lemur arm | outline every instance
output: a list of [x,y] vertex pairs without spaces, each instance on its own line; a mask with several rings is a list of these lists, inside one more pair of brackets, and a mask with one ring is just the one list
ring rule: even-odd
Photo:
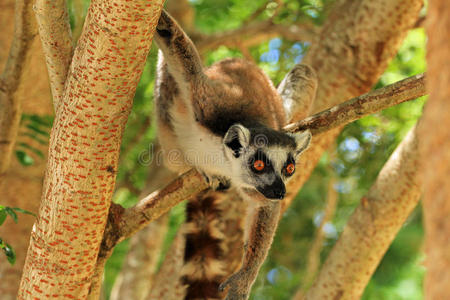
[[188,108],[192,107],[194,112],[198,113],[199,107],[196,97],[194,97],[195,88],[200,85],[205,79],[205,77],[200,57],[193,43],[172,17],[163,10],[156,28],[154,39],[160,49],[164,55],[164,63],[166,63],[170,74],[174,79],[182,95],[182,99],[186,101]]
[[225,300],[243,300],[248,299],[251,288],[266,257],[273,241],[280,214],[281,206],[280,202],[270,202],[265,205],[258,207],[254,217],[253,217],[243,261],[241,269],[226,280],[219,288],[222,291],[229,287],[228,294]]
[[165,55],[165,59],[168,64],[170,72],[181,80],[188,82],[200,74],[202,74],[202,70],[203,70],[200,57],[193,43],[172,17],[162,10],[162,12],[156,28],[155,40],[159,47]]

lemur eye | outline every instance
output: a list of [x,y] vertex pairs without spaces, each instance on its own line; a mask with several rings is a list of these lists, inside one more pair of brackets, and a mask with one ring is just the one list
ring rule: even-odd
[[292,175],[294,173],[295,169],[295,165],[292,163],[291,163],[287,165],[286,168],[286,172],[288,175]]
[[258,171],[262,171],[265,167],[265,163],[261,160],[256,160],[253,164],[253,168]]

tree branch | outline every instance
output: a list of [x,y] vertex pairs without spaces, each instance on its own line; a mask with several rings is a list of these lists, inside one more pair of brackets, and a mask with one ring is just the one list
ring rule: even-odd
[[200,34],[195,32],[190,34],[200,53],[202,56],[205,52],[213,50],[223,45],[230,48],[249,47],[259,44],[272,38],[280,36],[291,41],[311,41],[318,36],[320,29],[309,23],[301,23],[286,25],[280,24],[276,24],[271,20],[267,20],[259,22],[247,24],[235,30],[215,34],[207,35]]
[[144,68],[157,22],[161,12],[163,1],[128,0],[93,0],[90,4],[83,31],[74,54],[62,99],[58,105],[50,139],[48,164],[38,217],[33,229],[18,296],[22,299],[47,298],[46,293],[55,298],[98,299],[102,274],[95,269],[96,261],[106,224],[115,182],[121,140],[137,85]]
[[43,51],[46,58],[46,62],[49,76],[55,110],[62,98],[64,90],[64,86],[72,57],[73,48],[72,45],[72,38],[66,1],[62,0],[49,1],[47,0],[36,0],[34,7],[35,14],[38,25]]
[[419,165],[421,163],[418,151],[418,141],[414,127],[397,148],[379,174],[374,184],[349,219],[338,241],[330,253],[321,270],[316,281],[306,295],[307,300],[332,298],[347,299],[360,299],[366,285],[389,246],[406,219],[419,201],[422,183]]
[[433,0],[429,2],[426,25],[427,41],[426,49],[427,53],[427,67],[428,73],[427,88],[430,95],[423,111],[423,115],[418,124],[418,133],[420,140],[419,150],[421,157],[426,163],[423,167],[422,173],[424,177],[423,207],[425,236],[424,246],[426,259],[425,266],[427,270],[424,281],[424,289],[425,299],[446,299],[450,294],[450,196],[450,187],[448,183],[450,172],[450,79],[450,42],[448,38],[450,34],[450,6],[448,1],[442,0]]
[[119,242],[131,236],[137,231],[141,229],[151,222],[157,219],[162,215],[167,212],[173,207],[184,200],[208,188],[209,187],[200,173],[193,169],[178,177],[161,190],[156,191],[139,201],[137,205],[125,210],[114,208],[109,213],[112,224],[106,228],[100,252],[104,252],[103,256],[108,256],[106,253],[111,250]]
[[410,77],[387,86],[370,92],[342,103],[338,105],[311,116],[299,122],[287,125],[284,129],[290,132],[294,132],[310,129],[313,135],[350,123],[367,115],[410,100],[426,95],[425,80],[425,75],[421,74]]
[[15,14],[14,35],[5,67],[0,77],[0,180],[8,168],[15,143],[19,126],[21,115],[21,100],[16,94],[23,76],[23,69],[28,58],[31,45],[36,33],[36,27],[32,17],[32,0],[27,0],[23,1],[16,1],[15,10]]

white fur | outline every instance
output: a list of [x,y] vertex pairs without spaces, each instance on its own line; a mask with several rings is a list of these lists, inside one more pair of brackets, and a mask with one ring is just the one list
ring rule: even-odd
[[222,138],[215,135],[194,121],[188,119],[172,109],[172,115],[174,130],[177,137],[177,140],[180,146],[185,164],[192,166],[210,175],[218,175],[227,177],[231,177],[231,165],[228,159],[225,155]]

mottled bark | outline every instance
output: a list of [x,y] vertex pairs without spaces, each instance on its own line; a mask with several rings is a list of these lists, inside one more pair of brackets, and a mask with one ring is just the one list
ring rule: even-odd
[[34,8],[43,50],[46,58],[47,68],[51,85],[54,107],[56,109],[63,96],[66,79],[72,55],[72,38],[66,0],[60,0],[50,1],[48,0],[35,0]]
[[427,61],[428,73],[427,88],[430,94],[429,99],[425,107],[423,118],[419,123],[418,128],[421,139],[420,147],[422,158],[425,163],[424,168],[424,198],[423,202],[424,210],[425,241],[426,263],[427,271],[425,279],[425,299],[447,299],[450,294],[450,189],[449,181],[450,173],[450,49],[450,2],[443,0],[431,0],[429,3],[426,26],[428,36],[427,51]]
[[86,298],[88,294],[99,294],[99,287],[91,284],[96,259],[106,222],[115,180],[121,136],[132,104],[132,99],[146,59],[155,27],[161,8],[161,2],[134,1],[132,4],[125,1],[117,1],[112,4],[108,1],[97,0],[91,3],[82,35],[78,43],[68,75],[64,95],[58,107],[50,140],[49,158],[38,220],[33,229],[19,292],[20,299],[59,297]]
[[[9,168],[0,183],[0,194],[1,204],[12,207],[19,207],[37,213],[42,187],[46,159],[30,153],[35,162],[30,166],[22,166],[16,158],[12,156]],[[16,96],[21,102],[23,113],[34,114],[42,116],[52,114],[51,96],[47,77],[42,75],[47,73],[39,37],[35,37],[29,50],[32,54],[27,64],[24,65],[22,78],[17,91]],[[0,228],[0,237],[12,245],[16,253],[16,263],[12,266],[4,261],[0,262],[0,293],[2,300],[12,300],[16,298],[29,241],[29,237],[32,225],[35,221],[34,217],[21,214],[17,225],[9,218]],[[0,49],[9,49],[13,35],[14,19],[14,0],[9,0],[0,3],[0,26],[2,30],[0,34]],[[27,144],[39,150],[46,156],[47,152],[47,145],[42,145],[26,135],[18,135],[18,142]],[[0,51],[0,69],[6,63],[8,51]],[[19,127],[19,132],[27,130],[23,127]]]
[[422,186],[420,165],[421,161],[418,154],[418,140],[414,127],[394,152],[379,174],[375,182],[347,222],[343,232],[327,258],[318,276],[313,285],[306,295],[305,299],[359,299],[377,266],[406,219],[419,201]]

